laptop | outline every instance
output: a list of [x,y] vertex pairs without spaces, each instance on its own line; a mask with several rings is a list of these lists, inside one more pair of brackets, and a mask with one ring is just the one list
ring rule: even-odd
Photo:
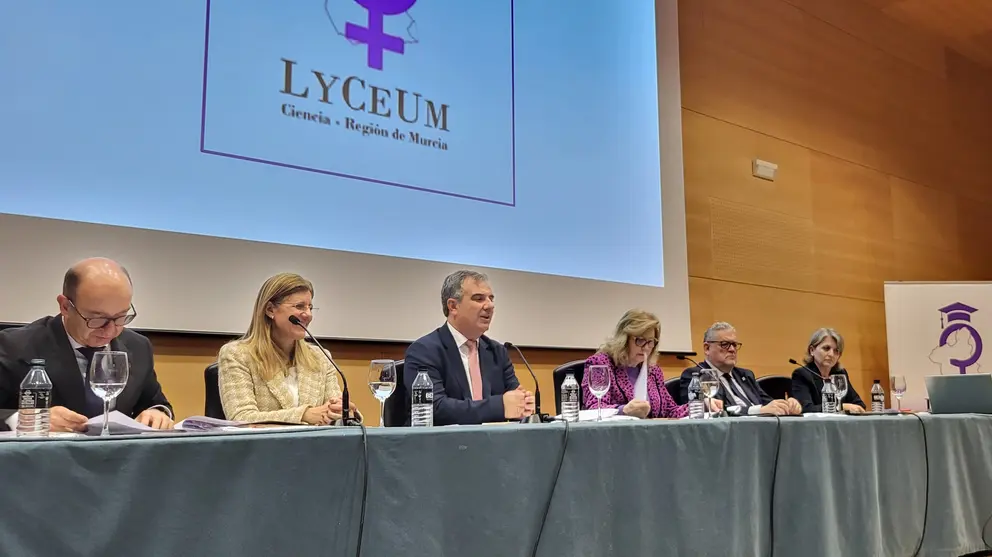
[[929,376],[925,377],[926,386],[930,401],[931,414],[960,414],[967,413],[992,414],[992,374],[963,374],[961,375],[949,375]]

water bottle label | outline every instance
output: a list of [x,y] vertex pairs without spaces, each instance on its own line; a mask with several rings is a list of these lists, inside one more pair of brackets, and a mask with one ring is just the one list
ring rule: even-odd
[[433,391],[425,389],[417,389],[413,391],[412,398],[412,404],[432,404],[433,400]]
[[876,393],[872,395],[872,400],[873,402],[882,403],[884,402],[884,395],[883,395],[879,393]]
[[49,408],[50,404],[51,391],[46,389],[23,389],[20,394],[19,409],[45,409]]

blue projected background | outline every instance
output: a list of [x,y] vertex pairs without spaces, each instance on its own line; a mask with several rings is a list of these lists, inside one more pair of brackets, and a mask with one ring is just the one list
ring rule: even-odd
[[93,2],[20,0],[0,3],[0,68],[6,85],[0,92],[0,212],[234,238],[663,287],[657,67],[654,2],[650,0],[515,0],[315,0],[105,1]]

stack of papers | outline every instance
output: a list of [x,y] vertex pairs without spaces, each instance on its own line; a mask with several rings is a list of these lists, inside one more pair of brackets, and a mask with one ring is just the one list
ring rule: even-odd
[[185,419],[175,424],[174,429],[187,432],[260,432],[309,430],[316,427],[310,425],[275,422],[247,422],[223,420],[204,416],[193,416]]
[[[115,410],[108,414],[108,428],[111,435],[122,435],[139,434],[160,431],[142,424],[122,413]],[[85,435],[90,436],[97,436],[101,435],[103,426],[103,415],[101,414],[88,420]]]
[[207,431],[223,431],[229,428],[236,428],[245,425],[245,422],[231,421],[201,416],[193,416],[185,419],[175,424],[173,429],[184,431],[202,432]]
[[[603,409],[602,414],[603,421],[640,420],[636,417],[617,413],[617,409],[613,408]],[[579,422],[597,421],[599,414],[597,409],[579,410]],[[555,417],[561,419],[563,419],[561,415]]]

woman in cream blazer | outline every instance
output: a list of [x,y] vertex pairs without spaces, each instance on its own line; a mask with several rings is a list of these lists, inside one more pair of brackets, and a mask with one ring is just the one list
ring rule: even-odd
[[290,316],[296,316],[306,327],[313,320],[313,284],[297,274],[283,273],[270,278],[262,285],[256,300],[253,316],[248,331],[241,339],[228,343],[221,348],[218,358],[219,391],[227,420],[250,422],[273,421],[325,426],[341,416],[341,390],[335,370],[316,346],[306,342],[303,328],[289,322]]

